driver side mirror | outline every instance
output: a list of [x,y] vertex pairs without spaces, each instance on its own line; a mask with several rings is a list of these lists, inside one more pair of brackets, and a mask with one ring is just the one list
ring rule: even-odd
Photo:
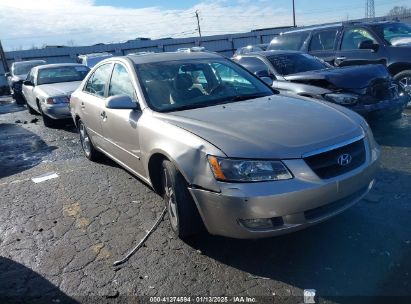
[[127,95],[114,95],[116,96],[112,96],[108,97],[105,103],[106,108],[111,109],[125,109],[136,110],[140,110],[140,108],[139,104],[134,101]]
[[269,72],[268,70],[261,70],[256,72],[255,71],[255,75],[261,78],[264,77],[272,78],[272,76]]
[[373,41],[368,39],[368,40],[361,41],[359,45],[359,49],[371,50],[375,52],[378,50],[379,46],[379,45],[374,43]]
[[23,85],[30,86],[34,86],[34,83],[32,81],[28,80],[24,80],[23,83]]
[[263,70],[255,72],[256,77],[257,76],[264,82],[268,85],[271,86],[273,85],[273,81],[275,77],[267,70]]
[[10,72],[6,72],[4,75],[6,78],[11,76],[11,73]]

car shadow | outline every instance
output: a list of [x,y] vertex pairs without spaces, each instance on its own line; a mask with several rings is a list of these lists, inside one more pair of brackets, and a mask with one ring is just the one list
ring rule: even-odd
[[411,147],[411,110],[405,110],[401,119],[391,123],[385,122],[374,122],[371,126],[374,136],[378,144],[385,146],[407,147]]
[[44,277],[23,265],[8,258],[2,257],[0,255],[0,303],[49,303],[72,304],[78,303],[77,301],[68,296]]
[[8,124],[1,123],[0,126],[0,178],[6,177],[23,171],[38,165],[42,161],[43,157],[47,155],[58,147],[52,146],[48,146],[39,136],[16,124]]
[[[186,243],[203,254],[231,267],[247,272],[249,280],[255,280],[257,284],[265,284],[269,291],[271,279],[302,289],[315,289],[321,297],[340,303],[376,303],[374,298],[344,298],[340,296],[367,295],[411,295],[411,287],[405,288],[404,282],[409,282],[408,272],[411,268],[411,250],[404,248],[411,232],[410,228],[403,229],[408,220],[411,203],[404,198],[402,202],[394,200],[395,189],[386,185],[388,180],[394,185],[401,181],[402,185],[411,184],[411,175],[403,172],[385,170],[377,181],[375,189],[369,194],[374,196],[374,203],[364,199],[354,206],[341,214],[322,223],[301,231],[272,238],[253,240],[241,240],[212,236],[206,233],[186,240]],[[407,193],[411,196],[411,189]],[[397,205],[391,205],[395,201]]]

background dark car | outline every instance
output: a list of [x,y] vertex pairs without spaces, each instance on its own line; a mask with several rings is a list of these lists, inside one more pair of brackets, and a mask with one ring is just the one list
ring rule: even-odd
[[307,52],[322,59],[331,64],[339,67],[357,65],[372,64],[377,63],[386,65],[390,73],[401,85],[407,92],[411,94],[411,26],[407,24],[398,22],[386,21],[380,21],[378,22],[350,22],[318,27],[312,27],[286,32],[274,38],[269,45],[268,50],[297,50]]
[[281,91],[324,100],[345,106],[372,120],[377,118],[396,119],[400,117],[403,110],[410,98],[391,76],[383,65],[372,65],[352,67],[335,68],[322,60],[308,54],[296,51],[268,51],[252,53],[235,57],[232,59],[273,86],[272,87]]
[[24,104],[24,98],[22,94],[22,84],[25,79],[30,71],[33,67],[46,64],[46,61],[42,60],[31,60],[29,61],[13,62],[10,72],[5,73],[12,97],[16,100],[16,103],[20,104]]

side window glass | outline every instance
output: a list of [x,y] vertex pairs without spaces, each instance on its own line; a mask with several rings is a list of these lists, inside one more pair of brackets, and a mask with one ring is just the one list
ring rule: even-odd
[[244,57],[240,59],[237,62],[251,72],[254,73],[262,71],[268,71],[268,68],[265,63],[258,58],[252,57]]
[[330,30],[318,32],[314,34],[311,40],[310,45],[310,50],[313,51],[333,50],[334,48],[337,33],[337,29],[333,29],[335,30]]
[[105,64],[97,68],[88,80],[85,87],[84,91],[100,96],[104,97],[105,88],[110,75],[112,65],[110,64]]
[[122,95],[126,95],[130,97],[131,99],[136,100],[137,100],[134,88],[128,73],[126,69],[123,65],[119,64],[115,64],[112,75],[109,88],[108,96]]
[[304,42],[307,38],[309,34],[310,33],[306,32],[304,33],[294,33],[281,35],[274,38],[271,42],[269,48],[268,46],[268,50],[300,50]]
[[361,42],[365,41],[366,40],[370,40],[374,43],[376,44],[377,42],[371,34],[366,30],[362,28],[353,28],[345,31],[344,34],[341,46],[341,50],[352,50],[359,49],[360,47]]

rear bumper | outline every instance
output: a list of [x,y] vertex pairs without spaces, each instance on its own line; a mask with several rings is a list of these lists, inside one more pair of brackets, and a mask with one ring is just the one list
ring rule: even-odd
[[[350,207],[360,200],[366,195],[373,185],[377,167],[377,157],[372,161],[368,160],[364,165],[346,174],[327,180],[322,180],[315,175],[302,159],[283,161],[295,175],[294,179],[281,181],[257,183],[223,184],[221,194],[201,189],[191,188],[190,191],[196,203],[205,225],[211,234],[219,235],[236,238],[259,238],[279,235],[299,230],[332,217]],[[251,229],[243,225],[241,221],[247,219],[272,219],[273,228],[259,229]],[[378,156],[379,151],[375,151]]]
[[67,103],[65,104],[43,105],[42,108],[43,113],[48,116],[54,119],[66,119],[71,117],[70,113],[69,104]]

